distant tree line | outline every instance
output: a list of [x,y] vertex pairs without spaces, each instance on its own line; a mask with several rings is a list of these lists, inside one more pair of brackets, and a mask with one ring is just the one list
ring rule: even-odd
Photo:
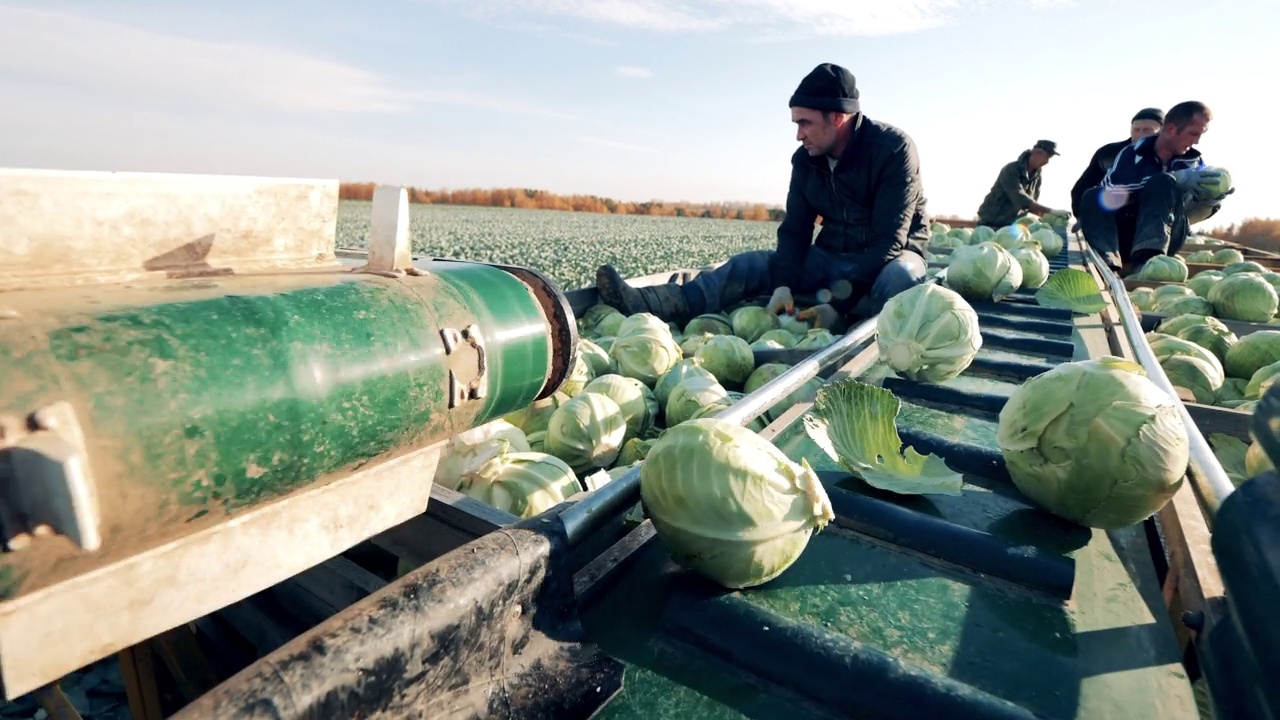
[[[785,214],[783,208],[772,208],[762,204],[665,202],[656,200],[644,202],[624,202],[592,195],[560,195],[542,190],[523,188],[468,189],[454,190],[429,190],[417,188],[405,188],[411,203],[447,205],[461,205],[600,213],[605,214],[689,217],[759,221],[780,221]],[[376,186],[374,183],[341,183],[340,199],[371,200]]]
[[[553,210],[623,215],[669,216],[780,222],[785,216],[785,209],[761,204],[664,202],[656,200],[644,202],[624,202],[592,195],[560,195],[542,190],[523,188],[436,190],[406,188],[410,203],[458,205]],[[1280,220],[1267,218],[1249,218],[1237,224],[1197,232],[1224,240],[1280,253]],[[376,183],[340,183],[341,199],[371,200]],[[972,226],[973,220],[950,216],[935,216],[930,220],[961,226]]]
[[1280,219],[1260,218],[1248,218],[1239,223],[1201,233],[1227,241],[1271,252],[1280,252]]

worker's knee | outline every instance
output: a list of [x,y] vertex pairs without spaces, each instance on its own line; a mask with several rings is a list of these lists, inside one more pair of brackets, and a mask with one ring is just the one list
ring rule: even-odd
[[924,258],[912,251],[903,251],[898,257],[886,264],[877,277],[872,288],[872,299],[878,307],[894,296],[927,280],[927,264]]

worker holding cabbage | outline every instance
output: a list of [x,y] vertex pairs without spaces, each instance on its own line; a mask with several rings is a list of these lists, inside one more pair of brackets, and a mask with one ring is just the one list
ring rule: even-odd
[[[852,314],[873,316],[889,298],[926,280],[925,249],[930,234],[915,143],[903,130],[863,115],[854,76],[843,67],[824,62],[804,78],[789,101],[800,147],[793,155],[785,218],[778,228],[776,249],[740,253],[713,271],[703,273],[688,283],[632,288],[611,265],[600,266],[596,274],[601,300],[627,314],[649,312],[677,322],[704,313],[718,312],[745,298],[773,293],[769,308],[775,312],[794,310],[791,292],[806,293],[832,288],[837,289],[829,303],[804,312],[821,327],[839,326]],[[822,227],[815,241],[813,231],[819,216]]]
[[1208,129],[1213,114],[1205,104],[1188,100],[1175,106],[1166,114],[1162,131],[1122,150],[1099,186],[1086,192],[1081,201],[1081,227],[1087,241],[1114,270],[1125,276],[1137,274],[1147,260],[1162,254],[1175,255],[1190,233],[1190,225],[1204,220],[1216,213],[1226,195],[1234,192],[1229,174],[1224,169],[1207,166],[1195,146]]
[[1052,157],[1059,154],[1053,141],[1040,139],[1029,149],[1022,152],[1017,159],[1004,165],[991,189],[978,209],[978,224],[997,229],[1010,225],[1029,212],[1042,216],[1048,214],[1067,216],[1066,211],[1055,210],[1039,203],[1042,170]]
[[1123,149],[1137,143],[1141,139],[1159,132],[1164,122],[1164,114],[1160,108],[1144,108],[1136,113],[1131,120],[1129,138],[1102,146],[1092,156],[1088,165],[1071,190],[1072,213],[1078,218],[1080,217],[1080,203],[1086,191],[1101,184],[1107,173],[1113,165],[1116,157]]

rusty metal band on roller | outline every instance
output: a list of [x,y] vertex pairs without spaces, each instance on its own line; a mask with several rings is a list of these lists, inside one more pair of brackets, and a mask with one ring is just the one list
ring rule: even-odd
[[12,439],[15,425],[34,435],[40,428],[34,414],[55,405],[70,409],[83,436],[84,454],[101,510],[102,545],[138,528],[181,523],[213,511],[232,512],[273,498],[378,457],[442,440],[548,396],[558,387],[574,360],[577,332],[565,296],[534,271],[470,262],[440,261],[424,265],[425,275],[397,277],[345,272],[290,275],[271,283],[260,278],[219,278],[215,284],[154,287],[142,303],[136,291],[102,295],[105,303],[37,307],[0,326],[0,413],[10,431],[6,443],[20,475],[23,444]]

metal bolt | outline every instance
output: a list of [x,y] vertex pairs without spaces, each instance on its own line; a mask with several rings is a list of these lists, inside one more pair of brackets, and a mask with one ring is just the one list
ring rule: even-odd
[[1185,611],[1182,615],[1182,621],[1185,626],[1190,629],[1197,632],[1202,631],[1204,624],[1204,615],[1202,611]]

